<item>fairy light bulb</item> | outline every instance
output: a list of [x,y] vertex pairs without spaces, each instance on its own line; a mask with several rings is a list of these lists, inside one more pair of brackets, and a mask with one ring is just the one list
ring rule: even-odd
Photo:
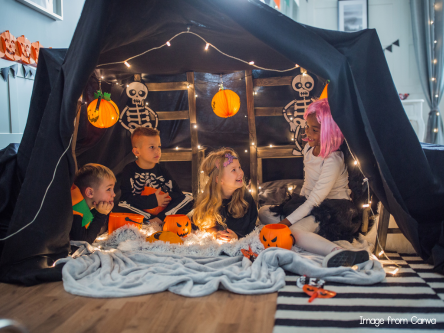
[[254,61],[250,61],[249,64],[250,65],[254,65]]
[[249,152],[247,151],[249,150],[245,150],[245,153]]
[[180,147],[176,147],[176,150],[180,149],[178,148]]
[[129,87],[128,83],[126,86]]
[[363,208],[368,208],[369,206],[369,204],[363,204]]
[[295,68],[298,68],[300,66],[297,64],[295,64]]
[[196,93],[195,95],[196,99],[198,96]]
[[434,131],[434,133],[438,133],[438,128],[435,128]]
[[261,189],[261,186],[257,187],[260,189]]
[[378,255],[379,256],[381,256],[384,252],[385,251],[380,251]]
[[200,145],[197,146],[199,150],[201,147]]
[[436,64],[437,63],[437,59],[434,59],[433,63]]
[[254,145],[254,142],[252,142],[252,145]]
[[124,63],[128,68],[131,67],[129,63],[126,61]]
[[206,43],[205,50],[207,51],[209,48],[210,44],[208,43]]
[[105,77],[101,76],[101,80],[102,79]]
[[197,128],[197,125],[195,123],[194,128]]
[[394,275],[399,271],[399,268],[397,268],[392,272],[390,273]]
[[358,163],[355,159],[354,164],[355,165],[359,164]]
[[252,192],[251,188],[250,190],[249,188],[249,192]]
[[269,146],[271,149],[273,147],[271,143]]
[[167,46],[171,46],[170,42],[168,40],[166,43]]

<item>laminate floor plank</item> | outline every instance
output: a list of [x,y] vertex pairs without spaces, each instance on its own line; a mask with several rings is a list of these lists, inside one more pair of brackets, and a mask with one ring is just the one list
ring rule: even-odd
[[143,332],[158,333],[226,333],[247,332],[270,333],[273,329],[276,306],[277,293],[261,295],[239,295],[224,291],[219,291],[207,296],[195,298],[185,297],[166,292],[135,297],[107,299],[99,299],[76,296],[68,293],[64,290],[62,282],[55,282],[31,287],[27,287],[4,284],[0,284],[0,318],[7,318],[16,320],[23,324],[31,333],[83,333],[88,332],[125,333],[139,333]]

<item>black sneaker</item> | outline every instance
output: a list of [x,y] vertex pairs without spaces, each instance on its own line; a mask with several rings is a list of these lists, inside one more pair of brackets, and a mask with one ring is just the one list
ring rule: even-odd
[[325,257],[322,264],[323,267],[338,267],[343,266],[350,267],[355,265],[369,260],[369,253],[365,250],[347,250],[343,249],[341,250],[337,250],[332,252]]

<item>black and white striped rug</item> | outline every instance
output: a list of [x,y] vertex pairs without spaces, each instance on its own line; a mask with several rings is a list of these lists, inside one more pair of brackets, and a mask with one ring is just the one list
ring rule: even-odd
[[297,275],[286,275],[286,286],[279,291],[273,333],[306,332],[359,332],[376,331],[381,332],[399,329],[406,331],[444,331],[444,276],[433,272],[432,266],[425,264],[421,258],[411,254],[404,254],[390,253],[388,258],[399,265],[399,270],[395,275],[391,274],[395,266],[387,260],[381,260],[387,273],[386,280],[380,283],[370,286],[351,286],[338,283],[327,282],[324,288],[338,293],[334,298],[326,299],[315,299],[312,303],[308,303],[308,296],[296,286]]

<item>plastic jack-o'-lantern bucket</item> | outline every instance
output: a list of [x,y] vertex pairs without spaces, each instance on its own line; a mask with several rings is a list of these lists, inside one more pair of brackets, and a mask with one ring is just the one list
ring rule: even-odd
[[259,236],[262,243],[266,249],[270,247],[278,247],[290,250],[294,243],[294,238],[290,230],[286,225],[280,224],[270,224],[264,226],[261,231]]
[[[145,211],[153,215],[157,215],[165,209],[165,207],[159,206],[158,207],[150,209],[145,209]],[[157,189],[150,187],[145,187],[143,191],[142,190],[141,195],[146,196],[153,194],[157,191]],[[165,193],[161,191],[160,194],[164,194]],[[167,198],[170,198],[170,196],[167,196]]]
[[187,237],[191,232],[192,231],[191,222],[187,215],[177,214],[175,215],[170,215],[166,216],[164,220],[165,224],[164,223],[163,230],[166,231],[170,231],[176,233],[178,236],[183,237]]
[[133,225],[139,228],[140,229],[142,225],[144,217],[144,216],[138,214],[128,213],[113,213],[115,212],[109,214],[108,230],[109,234],[110,234],[115,230],[125,225]]

